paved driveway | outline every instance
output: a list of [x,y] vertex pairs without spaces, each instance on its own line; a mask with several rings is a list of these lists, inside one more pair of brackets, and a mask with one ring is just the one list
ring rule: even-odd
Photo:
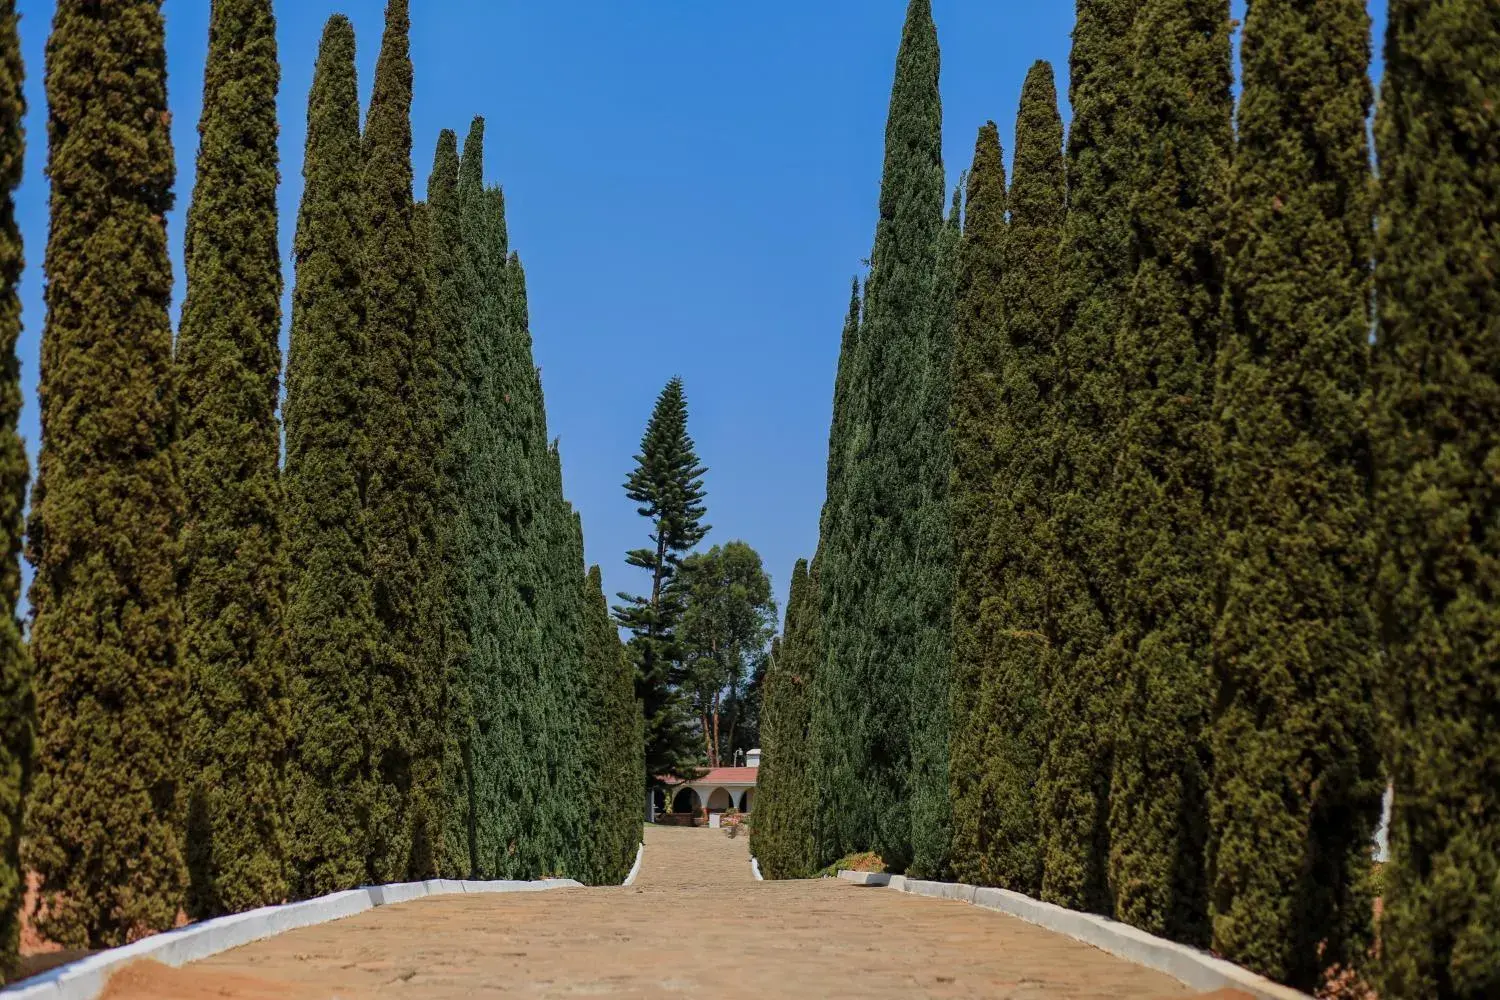
[[375,909],[345,920],[293,932],[229,952],[181,970],[137,967],[115,978],[109,1000],[273,1000],[359,1000],[370,997],[446,1000],[508,996],[909,998],[914,997],[990,997],[1020,1000],[1164,1000],[1190,994],[1174,980],[1020,921],[962,903],[917,897],[838,881],[753,882],[745,840],[719,830],[647,827],[644,864],[636,886],[561,890],[544,893],[438,897]]

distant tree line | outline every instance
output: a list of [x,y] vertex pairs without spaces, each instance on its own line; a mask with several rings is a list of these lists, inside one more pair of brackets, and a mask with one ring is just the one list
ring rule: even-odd
[[424,202],[413,194],[408,0],[390,0],[370,105],[361,128],[353,26],[341,15],[326,24],[310,99],[282,438],[276,33],[271,0],[213,0],[194,193],[185,231],[186,294],[174,340],[166,223],[175,181],[160,0],[59,0],[46,53],[51,227],[40,377],[42,441],[24,541],[34,569],[29,637],[16,616],[27,466],[17,430],[20,243],[13,202],[22,164],[22,78],[15,3],[0,4],[0,359],[0,598],[7,608],[0,643],[0,950],[13,963],[26,872],[39,879],[38,930],[65,947],[106,948],[173,925],[183,911],[202,918],[365,884],[409,879],[568,877],[617,884],[629,870],[640,835],[641,737],[633,669],[610,619],[598,570],[585,572],[581,522],[564,497],[558,445],[548,438],[540,375],[533,361],[524,270],[508,243],[502,194],[483,179],[483,120],[476,119],[461,152],[454,132],[440,135]]
[[[780,644],[764,680],[764,766],[752,845],[769,877],[803,877],[851,852],[877,850],[891,870],[1007,887],[1201,946],[1283,982],[1313,990],[1333,965],[1372,971],[1386,1000],[1487,997],[1500,991],[1500,594],[1495,586],[1500,353],[1500,20],[1485,0],[1392,0],[1371,156],[1370,22],[1365,0],[1250,0],[1242,31],[1237,105],[1229,0],[1077,0],[1066,141],[1050,66],[1038,62],[1023,86],[1009,181],[993,122],[981,128],[962,207],[945,219],[937,43],[929,0],[912,0],[897,62],[874,249],[863,289],[856,281],[835,382],[826,502],[816,558],[798,566]],[[1372,840],[1386,783],[1394,784],[1390,861],[1383,874],[1383,916],[1373,922]]]

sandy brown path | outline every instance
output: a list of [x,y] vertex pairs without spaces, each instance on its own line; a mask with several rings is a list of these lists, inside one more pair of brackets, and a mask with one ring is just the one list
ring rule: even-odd
[[957,902],[915,897],[835,880],[756,883],[750,877],[746,842],[717,830],[647,827],[643,869],[636,886],[563,890],[534,894],[438,897],[377,909],[348,919],[282,935],[179,970],[135,968],[113,983],[108,1000],[206,1000],[210,998],[316,1000],[386,997],[423,1000],[510,996],[711,997],[991,997],[1021,1000],[1164,1000],[1190,993],[1173,980],[1006,916]]

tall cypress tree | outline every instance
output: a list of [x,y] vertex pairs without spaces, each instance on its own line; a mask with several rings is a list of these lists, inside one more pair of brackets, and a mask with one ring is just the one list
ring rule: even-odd
[[587,702],[591,717],[588,770],[592,790],[589,796],[593,811],[587,828],[593,841],[596,881],[602,884],[619,884],[628,875],[641,839],[641,792],[645,779],[642,763],[638,704],[635,693],[634,671],[610,617],[599,566],[593,566],[584,584],[585,656],[589,678]]
[[1000,255],[999,307],[1003,315],[996,359],[996,405],[989,439],[997,455],[984,552],[986,577],[995,582],[992,601],[981,610],[988,644],[986,668],[979,679],[977,726],[990,728],[994,745],[980,766],[988,807],[978,819],[981,849],[972,861],[982,881],[1022,892],[1036,893],[1042,878],[1035,790],[1043,738],[1042,711],[1048,653],[1045,628],[1051,463],[1049,399],[1056,379],[1056,334],[1059,318],[1058,259],[1065,200],[1062,152],[1063,135],[1051,65],[1040,61],[1033,66],[1023,87],[1017,123],[1015,161],[1008,201],[1010,219]]
[[68,948],[122,945],[129,935],[172,926],[186,880],[181,835],[185,679],[177,653],[182,619],[176,584],[177,533],[183,498],[171,450],[174,419],[170,301],[172,282],[165,219],[173,201],[174,166],[166,98],[166,60],[159,0],[60,0],[46,52],[52,225],[46,256],[46,318],[40,355],[42,443],[30,522],[30,558],[36,569],[30,594],[40,737],[36,783],[28,804],[29,866],[41,876],[41,932]]
[[325,26],[309,102],[303,193],[294,245],[296,268],[287,376],[284,543],[290,570],[285,622],[293,711],[292,821],[297,895],[310,896],[353,887],[367,879],[364,821],[372,806],[377,778],[366,745],[371,708],[371,671],[376,624],[365,551],[359,463],[365,405],[360,377],[367,348],[361,325],[360,258],[363,226],[360,193],[361,147],[353,27],[345,17],[335,14]]
[[989,527],[993,509],[993,490],[1000,454],[994,445],[999,409],[999,379],[1004,310],[1001,295],[1004,243],[1007,226],[1007,185],[997,125],[992,121],[980,128],[968,180],[967,207],[960,256],[954,340],[954,383],[950,416],[953,432],[952,520],[955,543],[954,661],[950,695],[950,757],[949,786],[952,814],[951,868],[956,877],[969,882],[987,881],[982,859],[990,854],[990,825],[986,819],[998,808],[987,763],[998,756],[997,733],[987,723],[993,709],[981,703],[983,677],[989,672],[993,646],[990,616],[998,584],[988,560]]
[[1207,899],[1203,861],[1207,831],[1205,726],[1209,705],[1206,664],[1212,620],[1212,534],[1206,502],[1211,475],[1213,360],[1219,336],[1231,123],[1229,12],[1227,0],[1143,0],[1135,25],[1135,74],[1130,97],[1138,156],[1130,214],[1133,255],[1138,263],[1116,347],[1127,407],[1118,442],[1119,471],[1115,499],[1128,575],[1122,588],[1115,639],[1124,655],[1124,680],[1117,718],[1110,818],[1110,873],[1119,918],[1154,933],[1198,944],[1207,937]]
[[[822,666],[832,652],[828,634],[820,625],[816,635],[818,669],[813,669],[811,682],[809,783],[815,788],[813,827],[815,867],[836,860],[849,851],[851,816],[863,794],[850,757],[856,733],[847,677],[842,673]],[[816,579],[825,560],[837,563],[849,550],[845,513],[850,497],[850,467],[854,453],[853,428],[859,425],[865,401],[863,391],[855,391],[862,304],[860,283],[855,277],[843,332],[835,382],[825,499],[820,518],[820,545],[810,571]],[[824,613],[824,595],[819,591],[819,620]]]
[[918,587],[912,596],[918,603],[919,624],[910,696],[912,723],[911,826],[912,860],[909,871],[918,876],[937,877],[945,871],[951,848],[951,811],[948,790],[949,745],[951,726],[949,711],[953,663],[955,553],[950,493],[954,466],[949,414],[953,399],[954,329],[962,221],[962,187],[954,191],[948,223],[939,238],[933,317],[925,355],[922,431],[926,436],[922,504],[917,525]]
[[1140,0],[1078,0],[1070,76],[1072,117],[1068,140],[1068,211],[1062,238],[1060,330],[1053,415],[1055,467],[1051,510],[1048,637],[1051,667],[1044,714],[1048,731],[1036,796],[1043,843],[1042,898],[1068,907],[1110,914],[1108,815],[1115,689],[1108,651],[1123,573],[1112,490],[1116,431],[1123,412],[1114,338],[1123,320],[1126,295],[1133,272],[1129,218],[1136,146],[1130,127],[1132,28]]
[[475,118],[464,145],[458,192],[462,246],[461,278],[467,305],[464,326],[466,374],[462,436],[465,464],[461,483],[467,535],[461,559],[468,645],[457,708],[463,709],[467,698],[467,714],[454,717],[462,769],[463,795],[448,794],[465,813],[463,828],[470,878],[491,877],[504,846],[498,835],[502,803],[494,792],[501,763],[495,735],[505,702],[499,655],[506,625],[498,606],[508,582],[501,572],[506,536],[497,495],[505,438],[499,429],[503,414],[497,413],[496,360],[505,325],[506,295],[504,279],[506,239],[499,201],[483,187],[484,121]]
[[922,398],[937,299],[938,257],[946,192],[941,153],[940,55],[929,0],[911,0],[898,56],[888,121],[880,206],[862,326],[848,391],[859,398],[846,433],[851,453],[838,520],[822,555],[830,681],[840,690],[835,700],[849,711],[846,755],[854,776],[852,802],[839,804],[846,848],[877,850],[894,871],[904,871],[913,858],[911,804],[912,733],[909,706],[919,634],[941,623],[923,621],[924,602],[913,601],[913,593],[925,593],[939,564],[918,558],[918,534],[924,511],[926,461],[947,427],[932,427]]
[[367,350],[363,375],[366,412],[362,462],[366,550],[379,629],[369,706],[371,752],[381,785],[369,818],[368,877],[379,882],[398,881],[424,865],[413,855],[414,832],[426,822],[418,723],[437,707],[428,703],[436,661],[426,612],[427,530],[432,516],[424,405],[419,323],[422,295],[422,263],[413,228],[413,186],[411,122],[412,66],[409,56],[409,0],[388,0],[383,40],[364,132],[362,289]]
[[288,891],[282,792],[288,735],[286,671],[280,640],[285,581],[281,548],[280,430],[276,412],[279,399],[281,279],[276,196],[278,169],[276,98],[280,79],[271,0],[215,0],[212,6],[195,193],[188,213],[185,256],[187,282],[177,350],[179,460],[186,506],[182,537],[184,633],[182,650],[190,688],[188,852],[191,912],[202,917],[281,902]]
[[817,866],[814,824],[817,795],[811,767],[812,696],[821,650],[819,634],[819,601],[815,580],[805,560],[798,560],[792,576],[783,635],[772,656],[764,682],[761,727],[764,759],[758,771],[751,848],[766,878],[779,879],[811,877]]
[[437,558],[431,580],[435,587],[437,623],[439,627],[442,704],[438,717],[442,724],[443,811],[435,852],[437,869],[446,876],[469,873],[463,785],[463,738],[473,714],[466,674],[472,621],[462,560],[471,542],[464,507],[463,485],[468,446],[464,431],[469,375],[465,330],[467,298],[459,191],[460,164],[456,134],[450,130],[441,131],[427,188],[425,336],[438,367],[435,394],[435,513],[437,521]]
[[1500,220],[1500,19],[1494,5],[1476,0],[1392,0],[1385,46],[1386,66],[1376,134],[1381,178],[1376,280],[1380,319],[1375,348],[1378,537],[1383,544],[1377,592],[1385,651],[1387,763],[1395,788],[1382,936],[1382,996],[1393,1000],[1475,1000],[1500,994],[1500,756],[1500,679],[1495,642],[1500,630],[1500,583],[1496,577],[1496,513],[1500,506],[1494,430],[1500,423],[1495,383],[1500,374],[1500,286],[1496,280]]
[[618,594],[624,604],[615,607],[616,622],[633,632],[628,648],[636,670],[637,693],[643,704],[646,732],[646,763],[648,784],[664,776],[692,775],[701,756],[691,729],[691,718],[679,686],[682,656],[675,632],[684,611],[684,595],[677,583],[682,558],[706,536],[703,477],[707,470],[701,466],[687,428],[687,407],[682,380],[674,376],[660,393],[643,437],[637,465],[625,483],[626,495],[639,505],[637,513],[651,521],[653,547],[629,551],[626,562],[651,574],[650,595]]
[[1372,225],[1367,117],[1370,105],[1368,12],[1362,0],[1327,0],[1311,6],[1287,0],[1251,0],[1242,38],[1243,85],[1231,195],[1225,334],[1218,357],[1216,514],[1220,527],[1219,614],[1214,636],[1210,876],[1214,952],[1273,978],[1311,991],[1327,966],[1362,958],[1369,941],[1371,905],[1367,875],[1382,791],[1369,690],[1374,674],[1374,626],[1367,599],[1373,567],[1367,497],[1370,456],[1362,404],[1368,366]]
[[21,236],[15,217],[14,191],[21,182],[24,151],[24,75],[14,2],[0,4],[0,164],[5,164],[0,173],[0,977],[13,974],[20,929],[19,915],[25,888],[19,853],[24,802],[30,786],[35,714],[30,663],[17,614],[20,586],[19,559],[23,543],[23,513],[28,475],[26,455],[17,428],[22,401],[16,346],[21,328],[21,310],[17,289],[24,263]]

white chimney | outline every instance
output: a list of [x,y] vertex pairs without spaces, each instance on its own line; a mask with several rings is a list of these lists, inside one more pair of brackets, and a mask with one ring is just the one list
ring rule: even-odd
[[761,754],[761,750],[757,748],[748,751],[746,757],[746,766],[752,768],[758,768],[760,764]]

